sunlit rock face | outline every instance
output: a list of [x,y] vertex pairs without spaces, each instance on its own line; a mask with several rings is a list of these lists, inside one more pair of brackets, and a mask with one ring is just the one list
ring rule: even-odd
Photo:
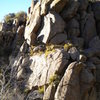
[[[9,58],[9,65],[11,69],[11,73],[13,82],[12,86],[15,91],[19,91],[18,94],[22,94],[21,100],[100,100],[100,34],[99,30],[100,30],[99,26],[100,20],[99,21],[100,12],[99,5],[100,1],[84,0],[46,0],[34,1],[32,0],[31,6],[28,10],[27,20],[26,22],[26,26],[23,24],[19,26],[15,29],[17,33],[16,41],[22,41],[22,43],[16,44],[14,41],[12,47],[17,47],[16,51],[18,52],[13,52]],[[7,40],[12,39],[10,38],[8,39],[8,34],[7,36]],[[0,32],[0,40],[2,36]]]

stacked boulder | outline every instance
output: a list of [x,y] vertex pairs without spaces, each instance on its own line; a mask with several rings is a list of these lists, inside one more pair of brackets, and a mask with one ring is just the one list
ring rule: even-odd
[[15,79],[16,77],[18,88],[19,88],[24,92],[26,93],[24,99],[29,100],[99,100],[100,98],[100,79],[99,75],[100,71],[100,29],[99,30],[100,22],[99,18],[100,14],[100,4],[99,0],[95,2],[94,2],[87,0],[39,0],[41,1],[37,2],[32,1],[32,5],[28,10],[28,18],[26,24],[24,36],[25,40],[16,58],[12,60],[11,58],[10,62],[10,66],[14,69],[15,69],[13,74],[17,73]]

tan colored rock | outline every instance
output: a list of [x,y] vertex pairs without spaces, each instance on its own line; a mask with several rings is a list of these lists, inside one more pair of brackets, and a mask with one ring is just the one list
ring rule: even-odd
[[22,25],[18,27],[17,32],[19,36],[19,37],[23,37],[24,35],[25,26],[23,25]]
[[54,96],[55,92],[56,88],[55,90],[56,86],[55,88],[54,84],[51,84],[51,86],[50,84],[44,93],[43,100],[54,100]]
[[48,11],[50,4],[53,0],[40,0],[41,6],[41,15],[46,15]]
[[68,67],[65,73],[58,86],[55,94],[55,99],[53,100],[81,100],[80,93],[80,88],[79,75],[81,70],[84,66],[84,64],[80,62],[79,63],[75,62],[72,62]]
[[65,43],[65,42],[67,39],[67,34],[57,34],[57,35],[53,37],[50,41],[51,44],[58,44]]
[[87,57],[84,55],[80,54],[79,57],[79,61],[84,63],[85,61],[86,63]]
[[32,74],[31,72],[28,80],[27,83],[28,88],[31,89],[32,89],[32,87],[38,86],[42,86],[46,84],[50,83],[50,77],[52,77],[57,73],[60,75],[66,66],[65,66],[68,62],[64,56],[64,51],[62,54],[62,51],[58,49],[55,50],[57,51],[50,53],[46,58],[45,54],[40,55],[38,54],[31,57],[30,58],[29,60],[32,61],[32,62],[29,67],[32,72]]
[[[43,30],[42,28],[39,34],[38,39],[38,40],[44,43],[49,43],[50,39],[54,37],[55,35],[60,33],[64,33],[64,28],[65,30],[66,25],[62,18],[56,13],[55,12],[51,12],[45,16],[44,19],[44,23]],[[56,40],[55,43],[56,45]]]
[[91,39],[97,35],[96,30],[96,25],[93,12],[89,13],[84,12],[81,16],[82,16],[81,19],[82,19],[80,23],[81,23],[81,27],[82,37],[86,40],[83,42],[85,42],[87,46],[89,43],[90,40],[91,42]]
[[[90,100],[89,98],[91,98],[90,95],[92,92],[93,87],[94,89],[95,78],[91,72],[86,69],[83,69],[80,75],[80,81],[81,89],[80,87],[81,91],[81,99],[84,100]],[[95,96],[95,94],[91,94],[93,95],[91,96]],[[92,100],[96,100],[97,99],[92,99]],[[95,93],[95,91],[93,92]],[[92,97],[94,98],[96,97]]]
[[2,23],[0,23],[0,31],[2,31],[3,27]]
[[50,9],[54,10],[55,12],[60,13],[69,1],[70,0],[53,0],[53,1],[50,6]]
[[32,44],[34,45],[36,38],[36,34],[40,26],[41,21],[40,10],[40,5],[38,2],[35,6],[30,19],[27,24],[26,29],[25,27],[25,32],[24,36],[27,41],[27,42],[29,45]]

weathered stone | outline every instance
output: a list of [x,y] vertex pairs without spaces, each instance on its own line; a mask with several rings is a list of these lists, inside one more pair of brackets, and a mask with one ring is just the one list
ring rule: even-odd
[[98,36],[94,37],[89,43],[89,47],[92,48],[97,48],[98,49],[99,48],[100,50],[100,40]]
[[0,31],[2,31],[3,27],[2,23],[0,23]]
[[87,48],[89,49],[85,49],[84,52],[87,57],[99,56],[100,58],[100,49],[92,48]]
[[80,11],[84,11],[82,10],[86,11],[88,6],[89,2],[88,0],[78,0],[80,3],[80,8],[79,6]]
[[[91,94],[91,91],[90,90],[94,88],[93,87],[93,86],[95,82],[95,78],[91,72],[86,69],[83,69],[81,73],[80,81],[82,82],[80,82],[81,86],[81,95],[82,99],[81,97],[82,100],[88,100],[87,96],[89,97],[88,91],[89,92],[90,91]],[[95,99],[94,98],[94,100],[95,100]],[[86,99],[86,98],[87,98],[87,99]]]
[[89,60],[95,64],[97,65],[100,64],[100,59],[97,57],[91,57]]
[[50,84],[52,85],[49,85],[44,94],[43,99],[44,100],[54,100],[55,89],[56,91],[54,84]]
[[83,64],[79,62],[80,63],[74,62],[72,62],[68,67],[65,73],[58,86],[55,94],[55,99],[53,100],[81,100],[80,97],[81,99],[80,94],[80,90],[79,79],[79,75],[81,70],[84,65]]
[[72,38],[76,37],[80,35],[80,30],[79,23],[74,17],[72,20],[67,23],[67,25],[68,35]]
[[20,48],[20,52],[27,53],[29,48],[29,46],[26,41],[25,41]]
[[44,24],[43,28],[40,32],[39,37],[38,35],[38,40],[43,42],[44,43],[49,43],[49,40],[55,36],[57,34],[65,32],[64,31],[65,25],[66,25],[62,18],[56,13],[55,12],[51,12],[45,16],[44,19]]
[[37,91],[39,90],[33,90],[35,91],[31,91],[27,96],[27,100],[43,100],[43,94],[41,94]]
[[55,12],[60,13],[68,2],[70,1],[68,0],[53,0],[53,1],[50,6],[50,9],[54,10]]
[[96,64],[95,66],[92,62],[88,61],[89,62],[86,62],[87,69],[92,72],[92,74],[96,75],[95,74],[96,68]]
[[24,35],[25,26],[23,25],[22,25],[18,27],[17,32],[19,36],[19,37],[23,37]]
[[73,47],[71,48],[70,48],[68,52],[73,60],[77,60],[79,56],[79,54],[78,50],[74,47]]
[[79,57],[79,61],[82,62],[86,62],[87,58],[85,55],[80,54]]
[[93,13],[88,13],[90,14],[84,13],[83,13],[82,17],[81,20],[82,18],[81,23],[81,29],[82,35],[84,39],[86,44],[88,45],[89,41],[95,36],[96,36],[96,27],[94,18]]
[[48,11],[49,8],[50,10],[50,5],[53,0],[44,0],[40,1],[41,3],[41,15],[46,15]]
[[66,8],[62,11],[61,16],[67,21],[75,16],[78,10],[79,6],[79,2],[77,1],[72,1],[71,3],[70,1],[69,8],[67,5]]
[[45,54],[39,55],[40,54],[34,55],[32,57],[31,56],[29,60],[33,62],[32,63],[29,67],[32,72],[31,74],[30,72],[30,76],[27,82],[27,85],[29,89],[33,89],[31,88],[37,86],[42,86],[49,83],[50,81],[50,77],[54,77],[52,76],[55,75],[56,72],[59,76],[60,75],[66,66],[64,66],[68,63],[68,59],[67,61],[64,55],[64,51],[62,54],[62,51],[58,49],[55,50],[57,51],[50,53],[46,58]]
[[27,42],[30,46],[31,43],[33,46],[36,40],[36,34],[40,26],[41,21],[40,10],[40,5],[38,2],[35,6],[32,14],[30,20],[27,25],[25,29],[25,33],[24,36],[27,41]]
[[50,43],[53,44],[59,44],[64,43],[67,39],[67,34],[58,34],[55,36],[51,39],[50,38]]

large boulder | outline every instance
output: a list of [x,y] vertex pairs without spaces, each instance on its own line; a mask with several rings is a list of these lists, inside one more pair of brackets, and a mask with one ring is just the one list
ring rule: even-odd
[[64,31],[64,30],[66,26],[65,22],[63,20],[58,14],[54,12],[51,12],[45,16],[44,19],[44,25],[40,32],[39,33],[38,40],[44,43],[51,43],[51,42],[55,44],[57,44],[61,43],[67,39],[67,36],[65,32]]
[[53,1],[50,6],[50,9],[54,10],[55,12],[60,13],[69,1],[70,0],[53,0]]
[[48,11],[48,10],[52,10],[56,12],[56,13],[60,13],[69,1],[70,0],[42,0],[41,3],[41,15],[46,15]]
[[[40,86],[44,86],[45,84],[49,84],[50,82],[50,78],[54,76],[56,74],[60,75],[66,66],[64,65],[68,64],[68,60],[66,58],[66,52],[62,52],[62,50],[56,49],[55,48],[55,52],[52,52],[46,56],[43,52],[42,56],[41,54],[37,54],[30,57],[24,57],[26,58],[21,57],[17,59],[19,60],[15,62],[13,66],[17,66],[19,67],[18,70],[19,70],[17,76],[18,80],[19,79],[23,77],[24,79],[28,79],[26,84],[27,88],[29,88],[31,91],[32,87]],[[20,63],[20,58],[22,63],[21,62],[20,67],[18,64]],[[23,70],[27,69],[27,73]],[[24,76],[25,74],[25,78]]]
[[30,19],[27,21],[27,25],[25,29],[25,33],[24,36],[27,41],[27,42],[30,46],[31,44],[34,45],[36,41],[35,42],[36,38],[36,34],[40,26],[41,21],[40,10],[40,5],[38,2],[35,6]]
[[66,6],[64,10],[61,12],[61,16],[67,21],[69,21],[69,19],[73,18],[77,13],[79,6],[79,2],[75,0],[71,2],[70,2],[68,6]]
[[66,71],[65,72],[65,73],[58,86],[55,94],[55,100],[81,100],[80,94],[80,90],[79,75],[82,68],[83,67],[85,66],[80,62],[79,63],[75,62],[72,62],[68,67]]
[[88,43],[93,37],[97,35],[96,30],[96,26],[94,16],[92,12],[87,14],[85,11],[82,15],[81,20],[81,28],[82,36],[85,40],[86,45],[88,45]]

